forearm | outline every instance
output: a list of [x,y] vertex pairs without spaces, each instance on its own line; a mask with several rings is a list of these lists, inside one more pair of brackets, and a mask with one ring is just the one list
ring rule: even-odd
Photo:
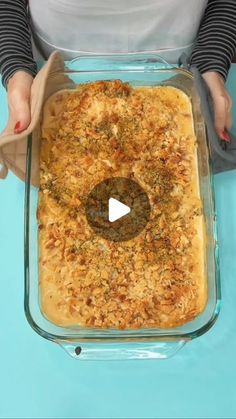
[[236,52],[236,0],[209,0],[205,15],[201,24],[198,36],[191,60],[192,64],[195,64],[199,69],[201,73],[212,71],[218,72],[224,79],[226,79],[232,60]]
[[26,0],[0,0],[0,72],[2,75],[2,81],[5,87],[9,79],[16,71],[23,70],[34,76],[37,70],[36,64],[33,58],[29,25]]

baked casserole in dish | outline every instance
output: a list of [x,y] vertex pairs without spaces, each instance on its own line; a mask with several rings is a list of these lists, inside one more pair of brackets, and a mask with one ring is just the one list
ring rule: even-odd
[[[32,156],[33,144],[29,138],[27,163],[28,173],[26,192],[26,313],[32,326],[44,337],[61,343],[73,355],[82,358],[160,358],[169,356],[187,341],[205,332],[215,322],[219,309],[219,278],[213,195],[207,138],[192,74],[179,68],[163,68],[163,64],[146,56],[80,58],[63,71],[66,82],[60,84],[45,100],[41,119],[38,152]],[[151,210],[149,220],[141,232],[130,240],[113,241],[96,234],[86,218],[86,203],[91,190],[106,179],[120,177],[135,180],[148,196]],[[31,175],[32,163],[38,167],[38,187],[32,186]],[[58,73],[52,72],[48,82],[58,79]]]

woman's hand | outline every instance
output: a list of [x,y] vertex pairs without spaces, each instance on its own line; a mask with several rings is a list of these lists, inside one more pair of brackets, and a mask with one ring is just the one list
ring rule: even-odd
[[229,141],[229,137],[226,131],[231,128],[232,122],[231,107],[232,109],[232,101],[225,87],[225,84],[223,79],[219,73],[211,71],[203,73],[203,77],[209,88],[213,101],[214,110],[215,126],[218,135],[222,140]]
[[14,124],[14,130],[15,134],[19,133],[26,129],[29,126],[31,118],[30,105],[31,85],[32,87],[33,77],[25,71],[17,71],[9,80],[7,86],[7,90],[9,113],[10,117]]

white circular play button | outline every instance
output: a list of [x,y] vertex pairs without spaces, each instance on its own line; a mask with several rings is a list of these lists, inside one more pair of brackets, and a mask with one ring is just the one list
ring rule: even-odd
[[108,214],[109,220],[110,222],[114,222],[119,219],[130,213],[131,210],[130,207],[124,204],[116,199],[112,198],[110,198],[109,201],[109,210]]
[[145,192],[137,182],[130,178],[114,177],[105,180],[95,186],[90,192],[87,198],[85,209],[86,217],[89,224],[95,233],[106,239],[114,241],[125,241],[133,238],[142,232],[149,220],[151,210],[148,197]]

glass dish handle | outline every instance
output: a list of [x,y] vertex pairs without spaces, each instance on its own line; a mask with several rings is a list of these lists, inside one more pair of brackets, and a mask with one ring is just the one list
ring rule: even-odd
[[77,71],[112,71],[116,70],[131,71],[137,71],[161,69],[172,69],[177,67],[167,62],[167,61],[158,54],[152,53],[149,54],[145,52],[141,53],[113,54],[102,54],[104,55],[85,53],[80,55],[71,60],[66,62],[67,69]]
[[187,340],[181,340],[177,341],[163,341],[147,343],[142,342],[136,343],[101,343],[97,344],[93,343],[84,343],[60,341],[56,342],[72,357],[81,360],[116,360],[161,359],[166,359],[171,357],[177,353],[185,344]]

